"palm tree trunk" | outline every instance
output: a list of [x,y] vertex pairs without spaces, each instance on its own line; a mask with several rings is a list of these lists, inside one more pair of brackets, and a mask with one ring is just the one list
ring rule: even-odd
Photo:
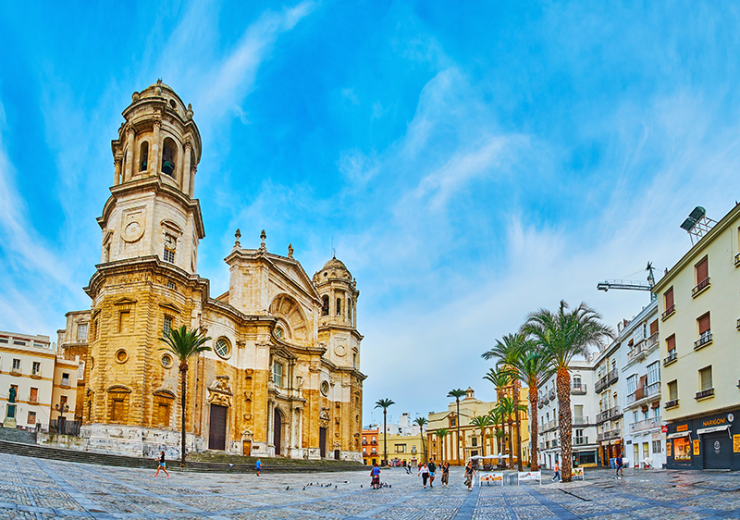
[[570,376],[567,367],[558,367],[557,372],[558,416],[560,423],[559,427],[562,462],[561,460],[562,482],[570,482],[572,477],[572,420],[570,406]]
[[481,440],[482,456],[485,457],[485,427],[481,428]]
[[387,428],[386,423],[387,411],[384,407],[384,462],[385,466],[387,466]]
[[186,388],[187,366],[183,369],[181,368],[182,381],[181,382],[181,454],[180,466],[185,468],[186,450],[186,400]]
[[[505,441],[506,431],[505,418],[502,413],[501,426],[502,435],[501,440],[501,444],[503,444],[501,451],[502,455],[507,453],[506,452],[506,445]],[[510,460],[509,459],[508,464],[505,462],[504,466],[508,466],[510,470],[513,466],[512,465],[512,461]]]
[[531,453],[530,470],[534,472],[538,470],[538,407],[537,409],[538,401],[538,390],[536,385],[529,385],[529,397],[531,412],[531,420],[530,424],[531,432],[531,440],[532,448]]
[[517,463],[518,471],[521,472],[523,471],[521,456],[521,445],[520,424],[519,409],[518,411],[519,401],[519,387],[518,380],[515,380],[513,387],[513,396],[515,403],[516,408],[515,412],[516,432],[516,447]]
[[456,398],[456,409],[457,415],[456,419],[457,433],[457,457],[458,465],[462,464],[461,463],[460,458],[460,423],[459,402],[459,398]]
[[509,429],[509,455],[511,463],[510,469],[511,468],[512,470],[514,466],[513,463],[513,422],[511,417],[510,416],[508,421]]

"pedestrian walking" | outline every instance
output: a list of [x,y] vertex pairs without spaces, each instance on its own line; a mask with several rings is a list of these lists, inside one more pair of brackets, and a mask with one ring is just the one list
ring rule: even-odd
[[472,465],[472,461],[468,461],[468,463],[465,468],[465,477],[464,484],[468,487],[469,491],[472,491],[472,485],[475,471]]
[[421,468],[420,472],[423,482],[423,487],[426,488],[428,479],[429,477],[429,470],[427,464],[423,464]]
[[449,462],[446,462],[441,465],[442,472],[441,483],[446,487],[448,487],[449,477]]
[[380,489],[380,473],[381,471],[376,462],[370,472],[371,476],[371,489]]
[[436,463],[435,465],[434,460],[433,458],[429,461],[428,465],[430,480],[430,488],[434,487],[433,486],[433,482],[435,478],[436,468]]
[[554,470],[554,474],[552,480],[552,481],[559,480],[560,480],[560,470],[558,461],[555,461]]
[[163,452],[162,450],[159,458],[158,461],[158,466],[155,475],[155,477],[157,477],[160,470],[164,471],[164,472],[167,476],[168,479],[170,476],[166,469],[165,454],[164,450]]
[[261,460],[258,458],[256,462],[256,468],[257,476],[260,476],[262,465]]
[[623,460],[621,454],[619,454],[616,459],[616,475],[617,479],[621,479],[623,475]]

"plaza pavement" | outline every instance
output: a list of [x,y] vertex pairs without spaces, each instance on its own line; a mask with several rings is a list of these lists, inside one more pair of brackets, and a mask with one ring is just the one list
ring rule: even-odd
[[383,470],[382,481],[392,486],[378,490],[369,490],[369,472],[281,474],[208,474],[172,471],[172,478],[153,478],[156,463],[148,470],[106,467],[45,460],[0,454],[0,518],[25,519],[78,518],[186,518],[255,519],[436,519],[520,519],[524,520],[593,518],[600,520],[619,520],[652,518],[689,520],[698,519],[740,518],[740,475],[727,473],[625,470],[625,479],[615,480],[611,471],[587,471],[587,481],[569,484],[551,484],[503,487],[475,487],[471,493],[463,486],[461,469],[453,467],[450,488],[423,489],[416,474],[407,475],[402,468]]

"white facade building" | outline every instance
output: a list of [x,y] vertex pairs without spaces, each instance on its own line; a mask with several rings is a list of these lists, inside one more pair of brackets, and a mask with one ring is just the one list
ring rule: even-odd
[[[596,414],[594,386],[595,377],[592,358],[581,358],[573,360],[570,367],[571,383],[571,409],[573,433],[572,440],[572,449],[575,466],[588,466],[597,465],[597,449]],[[559,438],[558,407],[555,376],[554,375],[542,383],[539,392],[538,417],[539,425],[539,464],[551,469],[561,457],[561,450]]]

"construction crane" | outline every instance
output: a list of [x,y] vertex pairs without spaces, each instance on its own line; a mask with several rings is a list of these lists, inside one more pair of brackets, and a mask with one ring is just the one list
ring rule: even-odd
[[[610,289],[632,290],[651,291],[655,284],[654,269],[651,262],[647,262],[646,272],[648,272],[647,283],[638,281],[620,280],[607,280],[597,284],[597,290],[602,290],[606,292]],[[655,295],[651,293],[651,301],[655,299]]]

